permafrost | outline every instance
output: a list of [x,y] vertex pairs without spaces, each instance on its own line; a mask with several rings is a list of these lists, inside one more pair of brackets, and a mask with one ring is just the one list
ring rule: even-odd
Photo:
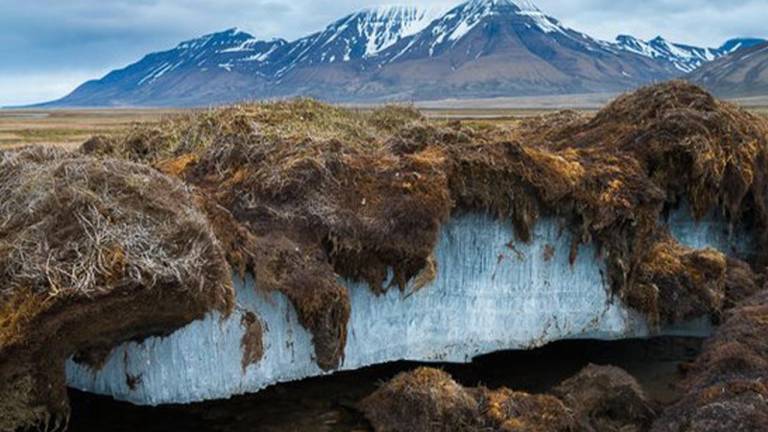
[[752,257],[755,252],[757,239],[748,233],[744,226],[730,226],[717,211],[713,211],[695,223],[687,205],[683,205],[680,209],[671,212],[664,222],[673,236],[681,243],[689,247],[697,249],[712,247],[728,255],[738,257],[743,259]]
[[[341,369],[348,370],[397,360],[465,362],[480,354],[509,349],[527,349],[561,339],[578,338],[614,339],[652,335],[642,316],[624,306],[608,290],[604,266],[593,245],[581,246],[575,263],[569,264],[571,233],[554,218],[537,222],[531,243],[515,242],[512,227],[487,216],[473,215],[458,216],[444,226],[435,254],[438,270],[436,280],[416,292],[411,286],[404,292],[394,288],[377,298],[365,284],[349,283],[351,310],[345,355]],[[217,314],[193,323],[165,338],[151,338],[141,343],[127,343],[113,350],[103,368],[97,371],[71,361],[67,363],[68,382],[72,387],[140,404],[184,403],[221,398],[256,391],[270,385],[323,374],[313,359],[311,336],[299,323],[291,303],[280,293],[260,294],[252,278],[236,281],[238,310],[225,321]],[[669,217],[670,230],[682,243],[697,247],[711,246],[726,251],[743,248],[748,242],[727,235],[723,224],[713,217],[695,225],[683,210]],[[261,360],[244,368],[242,340],[245,330],[241,318],[249,310],[262,319],[264,354]],[[662,334],[706,336],[712,331],[705,320],[690,325],[663,329]]]

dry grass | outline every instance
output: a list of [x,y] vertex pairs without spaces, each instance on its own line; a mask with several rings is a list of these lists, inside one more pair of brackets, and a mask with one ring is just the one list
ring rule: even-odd
[[377,432],[404,432],[417,431],[432,432],[453,431],[476,432],[489,431],[512,432],[535,432],[540,431],[569,432],[578,430],[576,421],[562,402],[551,396],[525,394],[504,388],[494,391],[484,388],[464,388],[453,380],[450,375],[440,370],[429,368],[419,368],[411,372],[399,374],[361,402],[360,407]]
[[124,341],[178,328],[216,309],[227,314],[233,307],[234,297],[230,273],[223,251],[189,187],[146,166],[113,159],[97,160],[55,148],[36,146],[17,151],[0,151],[0,281],[0,385],[0,430],[14,430],[20,422],[32,419],[27,413],[48,412],[57,422],[67,417],[64,366],[65,359],[83,350],[108,348]]
[[[71,149],[76,147],[94,135],[122,134],[136,125],[157,123],[166,117],[186,114],[187,110],[106,109],[97,110],[0,110],[0,149],[14,148],[29,145],[52,145]],[[455,120],[467,121],[482,125],[517,126],[525,119],[559,112],[554,108],[458,108],[425,108],[420,110],[426,118],[438,123]],[[751,112],[768,117],[768,107],[757,106],[746,108]],[[574,111],[590,116],[596,113],[596,109],[578,109]],[[359,108],[354,111],[361,113],[371,111],[371,108]]]
[[[26,288],[49,297],[68,296],[95,297],[119,286],[131,285],[152,288],[156,286],[173,285],[199,290],[219,285],[226,274],[207,267],[206,260],[217,253],[217,244],[203,214],[190,208],[178,211],[178,205],[194,206],[190,191],[185,185],[161,175],[147,167],[113,160],[96,161],[85,158],[74,158],[69,154],[42,146],[0,155],[0,193],[4,198],[0,206],[0,274],[4,281],[0,295],[5,296]],[[149,183],[165,192],[160,200],[144,190]],[[169,219],[175,220],[179,224],[167,225]],[[172,206],[162,204],[172,202]]]
[[102,135],[122,132],[133,124],[140,122],[144,123],[158,121],[161,117],[170,113],[170,111],[136,110],[86,110],[82,111],[50,110],[41,111],[25,110],[0,110],[0,149],[20,147],[27,145],[53,145],[68,148],[74,148],[93,135]]

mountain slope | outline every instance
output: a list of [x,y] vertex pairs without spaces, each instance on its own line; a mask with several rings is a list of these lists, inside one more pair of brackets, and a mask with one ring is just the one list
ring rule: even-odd
[[751,47],[766,42],[762,39],[746,38],[731,39],[718,48],[701,48],[688,45],[672,43],[659,36],[647,42],[628,35],[621,35],[616,38],[615,45],[620,49],[670,63],[677,69],[684,73],[692,72],[704,64],[742,49]]
[[299,40],[294,45],[301,50],[294,56],[287,56],[292,61],[285,69],[278,71],[277,76],[284,75],[294,68],[326,63],[347,62],[374,57],[403,38],[419,32],[429,24],[434,16],[427,10],[414,7],[393,6],[368,9],[347,16],[331,24],[323,31]]
[[[623,40],[616,43],[600,41],[567,27],[545,14],[529,1],[493,0],[469,0],[441,14],[413,7],[385,7],[362,10],[334,22],[321,31],[291,42],[280,39],[261,41],[246,33],[233,29],[185,42],[170,50],[149,55],[136,63],[81,86],[71,94],[47,106],[187,106],[215,104],[251,99],[311,96],[333,101],[369,101],[535,95],[621,91],[654,81],[681,75],[680,61],[663,54],[662,43]],[[706,50],[689,47],[703,61],[716,56]],[[668,44],[667,51],[677,55],[682,46]]]
[[173,49],[148,55],[139,61],[125,68],[111,72],[101,79],[86,82],[61,101],[61,105],[78,106],[129,106],[213,104],[230,100],[227,95],[237,92],[244,98],[257,97],[267,86],[269,79],[259,71],[269,66],[268,55],[288,43],[284,40],[258,41],[248,34],[234,28],[226,31],[183,42]]
[[512,2],[501,0],[478,0],[463,4],[450,11],[421,32],[396,44],[387,54],[387,67],[376,77],[383,81],[399,83],[412,91],[415,98],[432,99],[448,94],[454,97],[486,97],[508,95],[530,95],[622,90],[651,80],[668,78],[676,72],[672,68],[631,53],[619,52],[609,45],[561,25],[556,19],[547,16],[529,2]]
[[708,89],[719,96],[736,97],[768,95],[768,42],[748,49],[737,51],[730,55],[708,64],[688,76],[687,79]]

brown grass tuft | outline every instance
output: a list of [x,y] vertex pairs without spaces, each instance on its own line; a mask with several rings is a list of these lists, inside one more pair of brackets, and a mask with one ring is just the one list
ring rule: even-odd
[[493,391],[486,388],[464,388],[443,371],[429,368],[419,368],[411,372],[399,374],[361,402],[360,407],[377,432],[444,431],[457,431],[480,432],[484,431],[517,432],[534,432],[538,431],[569,432],[578,430],[577,425],[569,410],[555,397],[543,395],[532,395],[503,388]]
[[690,432],[704,430],[718,432],[768,430],[768,342],[768,291],[764,290],[743,301],[727,313],[724,324],[718,329],[714,337],[707,341],[704,351],[689,369],[684,386],[686,393],[682,400],[667,409],[664,414],[654,425],[653,432]]
[[113,346],[123,341],[176,329],[215,309],[227,315],[233,306],[234,298],[229,267],[205,216],[196,205],[189,187],[146,166],[112,159],[95,159],[41,147],[0,154],[0,277],[3,283],[0,287],[0,399],[5,400],[0,418],[0,430],[12,430],[38,420],[62,421],[68,414],[63,361],[79,352]]

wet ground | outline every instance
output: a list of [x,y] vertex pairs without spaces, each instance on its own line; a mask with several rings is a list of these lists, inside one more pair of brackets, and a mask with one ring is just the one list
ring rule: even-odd
[[[183,431],[272,432],[369,431],[370,426],[354,407],[357,401],[374,391],[377,385],[399,373],[420,366],[415,363],[401,362],[276,386],[254,395],[238,397],[229,400],[182,406],[169,406],[156,408],[140,407],[78,392],[71,391],[73,413],[69,430],[73,432],[115,431],[148,432]],[[469,365],[437,365],[450,373],[461,383],[468,386],[485,385],[492,388],[504,386],[517,390],[544,392],[576,373],[589,363],[616,365],[625,369],[638,379],[650,397],[667,404],[678,396],[675,386],[681,378],[680,365],[692,360],[700,352],[702,340],[686,338],[660,338],[649,340],[634,340],[615,342],[581,341],[563,341],[532,351],[498,353],[481,357]]]

